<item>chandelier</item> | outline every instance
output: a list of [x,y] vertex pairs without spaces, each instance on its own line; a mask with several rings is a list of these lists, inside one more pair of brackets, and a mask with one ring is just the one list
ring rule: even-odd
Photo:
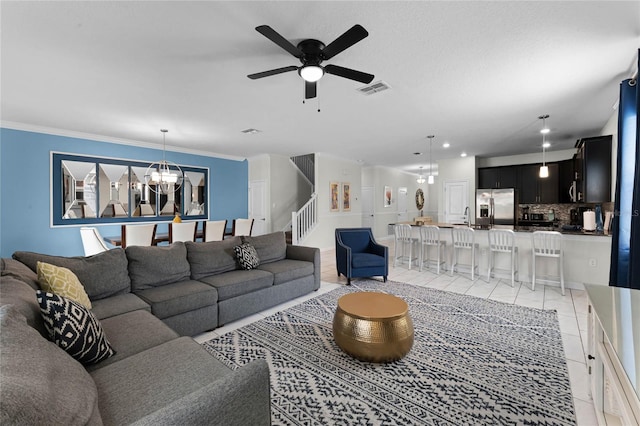
[[183,173],[180,167],[176,164],[166,160],[166,137],[167,129],[161,129],[163,136],[163,160],[151,164],[147,169],[144,177],[145,183],[153,192],[164,195],[171,193],[179,189],[183,182]]

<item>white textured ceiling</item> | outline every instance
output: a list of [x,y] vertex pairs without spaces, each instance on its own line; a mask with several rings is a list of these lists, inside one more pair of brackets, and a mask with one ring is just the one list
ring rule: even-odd
[[[571,148],[577,138],[597,134],[614,112],[619,81],[634,73],[640,42],[640,2],[577,1],[419,2],[304,2],[144,2],[1,2],[1,116],[4,126],[48,128],[161,145],[160,128],[168,128],[167,145],[178,149],[245,157],[266,153],[289,155],[324,152],[373,165],[383,165],[417,172],[419,165],[428,169],[428,155],[414,156],[414,151],[428,152],[426,135],[434,134],[433,160],[460,155],[492,156],[539,152],[541,143],[539,115],[549,114],[551,150]],[[294,43],[310,37],[329,43],[356,23],[368,29],[370,36],[326,62],[364,71],[389,84],[392,89],[367,97],[355,90],[363,84],[327,74],[318,84],[318,99],[302,104],[303,82],[295,71],[254,81],[245,75],[300,63],[253,29],[266,23]],[[240,132],[250,127],[262,131],[251,136]],[[452,145],[447,151],[439,145],[446,141]]]

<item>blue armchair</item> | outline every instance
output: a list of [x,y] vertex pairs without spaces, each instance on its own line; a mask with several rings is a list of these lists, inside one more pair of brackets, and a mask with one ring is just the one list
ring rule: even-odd
[[370,228],[339,228],[335,230],[336,254],[336,263],[338,276],[344,275],[347,279],[349,286],[351,282],[351,278],[362,277],[382,276],[385,282],[387,281],[388,271],[388,247],[378,244],[375,240]]

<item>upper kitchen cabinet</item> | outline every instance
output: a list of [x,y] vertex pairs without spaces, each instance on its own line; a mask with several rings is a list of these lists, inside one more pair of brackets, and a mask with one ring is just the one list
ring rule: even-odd
[[517,188],[518,178],[518,166],[504,166],[502,167],[498,167],[478,168],[478,188],[488,189],[511,188]]
[[575,178],[578,192],[577,201],[587,203],[599,203],[611,201],[611,167],[612,135],[579,139],[576,143],[577,153],[575,157]]
[[574,165],[575,161],[573,159],[569,159],[558,162],[559,170],[559,194],[558,203],[569,203],[573,202],[572,195],[572,191],[571,187],[575,179]]
[[519,202],[522,204],[529,204],[538,203],[551,204],[558,203],[559,195],[559,167],[558,163],[545,163],[549,168],[549,176],[546,178],[539,178],[539,171],[541,164],[532,164],[522,165],[518,167],[519,175]]

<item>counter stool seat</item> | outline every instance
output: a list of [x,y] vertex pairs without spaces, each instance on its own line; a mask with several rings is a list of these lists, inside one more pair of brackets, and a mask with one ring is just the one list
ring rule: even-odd
[[399,260],[400,262],[407,261],[408,263],[408,269],[411,269],[412,262],[415,260],[417,261],[417,257],[414,253],[414,247],[415,245],[417,250],[418,239],[413,237],[411,225],[405,224],[398,224],[394,226],[394,244],[395,248],[394,253],[394,268]]
[[[440,240],[440,227],[433,225],[420,226],[420,271],[422,271],[424,263],[426,263],[428,269],[435,266],[436,270],[436,274],[440,274],[441,265],[446,264],[444,251],[446,246],[446,241]],[[429,249],[435,247],[436,256],[435,260],[430,259]]]
[[518,280],[518,248],[515,244],[515,232],[511,230],[492,229],[488,231],[489,249],[488,253],[489,255],[487,281],[490,281],[492,276],[492,272],[495,268],[495,259],[497,254],[501,253],[510,254],[510,259],[511,285],[513,288]]
[[536,257],[558,259],[559,276],[562,295],[565,296],[563,264],[563,248],[562,246],[563,236],[560,232],[554,231],[536,231],[532,233],[532,290],[535,290],[536,274]]
[[475,232],[472,228],[466,227],[461,228],[452,228],[452,251],[451,258],[450,275],[457,271],[459,252],[461,250],[469,250],[471,254],[471,262],[469,266],[470,270],[470,278],[473,282],[477,273],[478,267],[476,253],[479,248],[479,244],[475,242]]

